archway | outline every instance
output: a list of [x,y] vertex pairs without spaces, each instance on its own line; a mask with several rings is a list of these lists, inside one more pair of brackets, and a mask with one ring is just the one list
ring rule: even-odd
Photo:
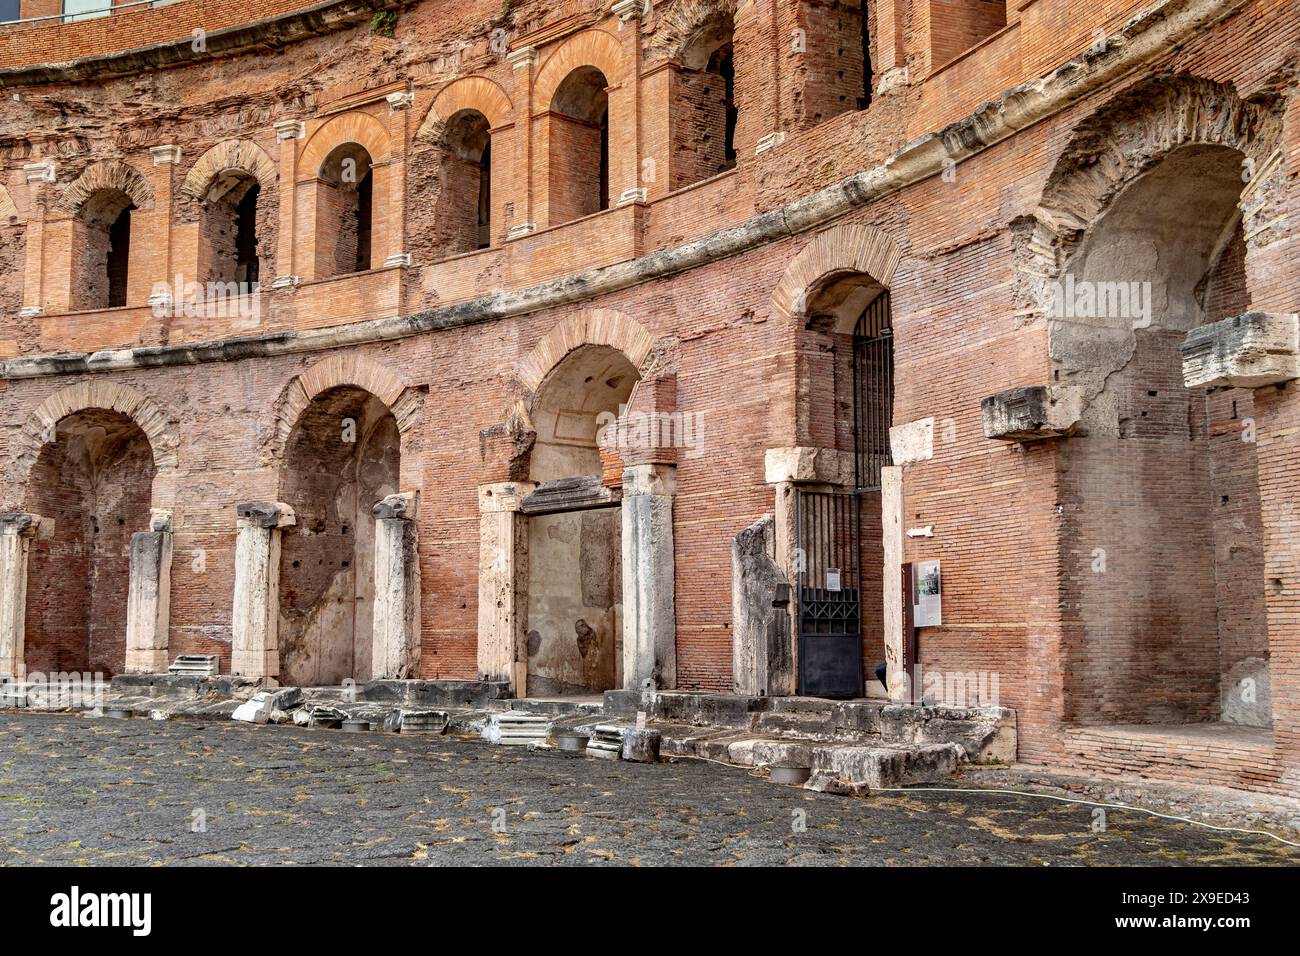
[[372,156],[364,146],[354,142],[347,142],[334,147],[320,165],[316,201],[316,278],[324,278],[367,270],[372,267],[373,205],[373,185]]
[[[1125,185],[1092,223],[1046,296],[1053,375],[1063,385],[1079,387],[1088,402],[1082,434],[1063,443],[1058,457],[1059,493],[1063,504],[1062,563],[1066,622],[1064,718],[1080,724],[1181,724],[1220,720],[1264,726],[1270,722],[1262,529],[1256,449],[1251,434],[1253,391],[1245,389],[1187,390],[1182,382],[1180,348],[1188,330],[1250,309],[1241,211],[1246,155],[1234,146],[1195,142],[1177,146]],[[1243,678],[1254,685],[1248,700],[1239,693]]]
[[489,247],[492,236],[491,203],[492,146],[489,120],[480,111],[465,108],[453,115],[446,123],[442,138],[442,183],[434,225],[439,252],[445,257]]
[[674,157],[671,188],[677,189],[733,168],[736,164],[735,133],[738,117],[735,96],[735,75],[733,51],[734,24],[732,14],[720,9],[694,32],[680,54],[681,65],[674,105],[675,120],[684,134],[679,138],[684,148]]
[[557,87],[549,105],[548,141],[549,145],[548,224],[554,226],[609,208],[609,125],[608,80],[600,70],[590,65],[573,69]]
[[308,686],[336,685],[348,679],[366,681],[373,675],[371,662],[374,590],[374,504],[399,489],[400,438],[397,420],[387,405],[373,394],[356,386],[342,384],[319,393],[305,406],[290,431],[284,447],[279,500],[293,507],[297,524],[284,532],[281,544],[279,629],[280,682]]
[[595,693],[622,686],[622,618],[623,606],[621,520],[617,499],[609,490],[621,482],[622,468],[616,453],[599,442],[602,427],[625,406],[640,374],[622,351],[606,345],[584,345],[567,354],[548,374],[535,394],[530,411],[537,438],[531,453],[529,478],[539,486],[524,504],[528,519],[527,689],[530,696]]
[[130,571],[129,548],[133,533],[149,528],[155,463],[153,449],[143,429],[125,413],[90,407],[61,418],[34,460],[28,481],[27,510],[42,516],[42,529],[31,545],[28,573],[24,657],[27,673],[98,672],[107,677],[124,671],[126,662],[127,598]]

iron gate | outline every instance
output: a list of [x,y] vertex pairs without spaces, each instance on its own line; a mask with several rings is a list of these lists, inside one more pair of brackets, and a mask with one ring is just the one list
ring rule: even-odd
[[860,497],[855,493],[798,491],[797,496],[797,533],[800,556],[798,567],[799,603],[799,675],[800,693],[808,696],[846,698],[862,696],[863,681],[861,621],[860,538],[861,524]]
[[890,296],[888,291],[882,291],[868,306],[857,322],[853,339],[853,347],[855,487],[858,491],[879,490],[881,468],[892,464],[889,431],[892,421],[894,363]]

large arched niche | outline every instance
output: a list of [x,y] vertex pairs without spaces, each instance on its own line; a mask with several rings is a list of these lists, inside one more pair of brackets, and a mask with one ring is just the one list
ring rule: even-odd
[[[1038,314],[1045,323],[1052,385],[1076,390],[1083,411],[1076,435],[1056,446],[1063,625],[1063,717],[1079,724],[1182,724],[1212,722],[1265,725],[1269,718],[1262,528],[1255,445],[1241,438],[1252,415],[1253,392],[1244,389],[1188,390],[1183,384],[1180,348],[1189,330],[1251,308],[1250,255],[1268,241],[1278,126],[1272,110],[1242,102],[1226,87],[1196,79],[1162,80],[1129,91],[1082,125],[1055,168],[1029,230],[1022,233],[1017,291],[1027,314]],[[1237,691],[1246,676],[1259,688],[1248,705]]]

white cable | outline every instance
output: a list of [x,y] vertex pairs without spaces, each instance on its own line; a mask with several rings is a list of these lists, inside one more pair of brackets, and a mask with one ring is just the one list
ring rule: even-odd
[[[871,788],[869,793],[893,793],[926,792],[983,794],[994,793],[1041,798],[1062,802],[1145,813],[1158,818],[1187,823],[1217,831],[1266,836],[1286,845],[1300,848],[1300,844],[1286,839],[1267,830],[1218,826],[1194,819],[1161,813],[1145,808],[1121,804],[1099,802],[1040,793],[996,788],[914,787],[897,788]],[[748,770],[752,776],[759,767],[749,768],[736,764],[699,755],[677,754],[665,754],[667,759],[680,758],[701,760],[741,770]]]
[[1129,810],[1148,814],[1159,818],[1187,823],[1218,831],[1268,836],[1288,846],[1300,847],[1300,843],[1293,842],[1266,830],[1218,826],[1194,819],[1161,813],[1145,808],[1122,804],[1106,803],[1032,792],[992,788],[908,787],[871,789],[872,793],[894,792],[898,793],[917,792],[966,793],[978,794],[995,793],[1042,798],[1061,802],[1116,809]]

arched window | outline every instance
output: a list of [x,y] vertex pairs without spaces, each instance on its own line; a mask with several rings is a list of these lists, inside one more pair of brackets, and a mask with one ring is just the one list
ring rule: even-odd
[[216,178],[206,195],[201,220],[202,252],[207,258],[201,269],[209,282],[237,283],[250,288],[258,283],[260,275],[257,220],[260,185],[252,176],[237,171]]
[[316,216],[316,276],[321,278],[371,269],[372,204],[373,200],[371,156],[365,148],[355,143],[344,143],[332,150],[322,164],[319,174]]
[[91,194],[79,209],[75,221],[73,251],[73,284],[70,307],[74,311],[119,307],[127,305],[127,289],[130,253],[131,213],[135,206],[127,194],[115,189],[102,189]]
[[680,188],[733,168],[736,162],[735,135],[738,114],[735,99],[735,77],[733,55],[733,21],[729,15],[719,15],[697,31],[681,54],[681,70],[678,76],[678,93],[675,99],[677,123],[679,133],[677,151],[674,157],[672,188]]
[[442,180],[438,211],[434,223],[439,251],[444,255],[453,255],[489,247],[492,234],[491,207],[491,147],[489,123],[486,117],[476,110],[466,109],[458,112],[448,120],[442,142],[443,149]]
[[549,142],[549,225],[557,225],[609,208],[609,139],[607,81],[605,75],[596,67],[584,66],[569,73],[556,90],[550,105]]

